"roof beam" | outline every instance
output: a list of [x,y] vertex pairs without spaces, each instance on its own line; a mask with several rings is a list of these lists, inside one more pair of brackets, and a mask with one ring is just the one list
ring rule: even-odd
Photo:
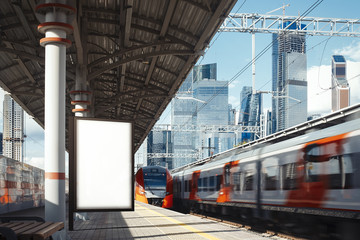
[[97,70],[90,73],[89,75],[89,79],[93,79],[105,72],[115,68],[123,64],[140,59],[156,56],[167,55],[197,55],[201,53],[195,53],[194,51],[184,50],[167,50],[169,51],[150,52],[152,53],[134,55],[134,56],[127,58],[111,64],[109,64]]
[[165,44],[171,45],[172,44],[179,44],[177,43],[173,43],[164,41],[160,41],[155,43],[150,43],[142,45],[137,45],[130,48],[127,48],[119,51],[115,51],[115,52],[109,55],[107,55],[94,61],[89,64],[89,68],[92,68],[99,64],[104,62],[112,58],[117,57],[128,54],[129,53],[146,48],[150,48],[164,45]]
[[20,21],[23,27],[23,29],[28,37],[32,43],[36,46],[35,44],[38,44],[38,42],[34,35],[34,34],[31,29],[32,29],[29,24],[29,22],[26,18],[21,7],[16,4],[12,4],[13,7],[16,13],[16,14]]
[[[164,18],[163,23],[158,39],[162,39],[165,35],[169,27],[171,18],[172,18],[177,2],[177,0],[171,0],[169,3],[167,10],[167,11]],[[150,67],[149,67],[147,75],[145,81],[144,85],[147,86],[154,71],[156,62],[157,62],[158,57],[156,56],[154,56],[151,61]],[[138,111],[140,109],[142,102],[142,98],[140,98],[136,107],[136,111]],[[155,52],[156,51],[160,51],[161,47],[162,46],[156,46]],[[135,112],[134,119],[135,119],[137,115]],[[142,91],[141,95],[145,94]]]
[[[115,107],[120,104],[122,103],[129,102],[135,102],[139,100],[141,98],[157,98],[166,97],[169,95],[165,94],[151,93],[153,94],[148,94],[140,96],[134,96],[119,100],[111,104],[102,106],[97,105],[98,109],[96,112],[96,115],[100,114],[111,108]],[[139,111],[135,109],[135,112]]]
[[[225,10],[230,11],[235,4],[237,2],[235,1],[222,0],[218,5],[215,11],[212,15],[206,26],[199,39],[195,46],[195,51],[204,50],[205,48],[204,42],[210,42],[210,40],[217,31],[210,31],[213,29],[218,29],[223,21],[219,21],[220,17],[227,15],[228,13],[223,11]],[[191,70],[191,66],[197,61],[198,56],[190,56],[179,74],[175,82],[180,84],[173,84],[173,87],[169,90],[169,95],[162,103],[155,115],[154,119],[149,123],[148,127],[145,132],[148,133],[152,128],[172,98],[179,86],[180,86],[181,80]],[[143,142],[147,135],[148,134],[144,134],[142,138],[140,139],[139,143]],[[139,145],[135,147],[135,151],[141,146]],[[217,20],[219,22],[216,24]]]
[[29,91],[12,91],[11,94],[14,95],[19,96],[17,95],[28,96],[32,96],[42,98],[44,97],[44,94],[42,93],[37,93]]
[[22,51],[16,50],[11,48],[1,47],[0,45],[0,52],[5,52],[10,54],[17,55],[24,58],[39,62],[40,63],[44,64],[45,61],[43,57],[36,56],[32,54]]

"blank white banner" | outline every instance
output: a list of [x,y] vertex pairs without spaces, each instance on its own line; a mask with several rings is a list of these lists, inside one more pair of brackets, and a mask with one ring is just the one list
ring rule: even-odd
[[104,210],[108,209],[131,210],[133,207],[133,176],[132,127],[132,123],[126,122],[118,122],[98,120],[80,119],[76,119],[76,149],[76,210]]

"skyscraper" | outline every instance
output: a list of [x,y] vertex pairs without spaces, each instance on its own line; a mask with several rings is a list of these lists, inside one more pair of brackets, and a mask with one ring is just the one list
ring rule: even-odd
[[[171,105],[171,125],[190,125],[194,124],[193,119],[195,113],[196,103],[193,97],[193,71],[191,71],[181,86],[177,93],[177,96],[172,100]],[[172,167],[175,168],[179,167],[196,160],[196,157],[184,157],[196,154],[195,149],[195,140],[193,132],[183,132],[177,131],[172,134],[173,150],[174,156]]]
[[244,86],[241,92],[240,93],[240,107],[239,124],[244,125],[244,126],[248,125],[250,113],[250,104],[252,92],[252,87],[248,86]]
[[346,78],[346,63],[345,58],[341,55],[333,55],[332,58],[332,111],[336,111],[345,107],[349,106],[350,102],[350,96],[349,85]]
[[197,82],[198,81],[206,79],[210,79],[217,80],[217,64],[215,63],[211,63],[213,64],[198,65],[193,67],[193,83]]
[[[228,125],[231,117],[229,112],[228,95],[228,81],[216,81],[216,63],[195,66],[182,85],[172,103],[172,107],[171,124],[183,126],[188,125],[196,126],[203,125]],[[221,133],[212,131],[206,132],[184,131],[177,131],[172,133],[173,145],[173,152],[175,156],[173,159],[173,167],[176,168],[195,161],[199,158],[203,158],[231,148],[235,143],[235,139],[234,134],[228,133]]]
[[24,139],[23,120],[23,109],[13,100],[9,94],[4,94],[3,111],[3,155],[5,156],[23,162],[23,143]]
[[[171,135],[171,131],[167,130],[161,131],[156,131],[152,130],[148,135],[147,144],[148,153],[172,153],[173,145],[172,147]],[[166,167],[170,169],[172,169],[172,159],[170,158],[165,157],[159,158],[155,157],[157,158],[148,158],[147,163],[148,166],[153,165]]]
[[[240,117],[239,124],[243,125],[244,126],[260,126],[262,110],[262,97],[261,93],[257,93],[253,94],[252,91],[252,87],[248,86],[244,86],[240,94]],[[242,142],[247,142],[255,139],[255,134],[253,133],[242,133]]]
[[[297,34],[285,32],[280,34],[273,34],[273,75],[272,88],[273,92],[272,107],[272,128],[273,132],[280,131],[300,123],[306,121],[307,117],[307,88],[306,53],[305,34]],[[292,25],[288,28],[295,29],[304,29],[304,25]],[[288,21],[283,24],[286,26],[290,24]]]
[[[203,101],[203,102],[196,101],[196,110],[195,121],[196,125],[228,125],[229,121],[228,96],[228,81],[217,81],[213,79],[202,79],[195,82],[193,86],[194,90],[194,98]],[[231,144],[228,140],[228,136],[224,133],[212,132],[199,132],[195,143],[195,147],[200,150],[201,157],[204,158],[223,151],[229,149]]]

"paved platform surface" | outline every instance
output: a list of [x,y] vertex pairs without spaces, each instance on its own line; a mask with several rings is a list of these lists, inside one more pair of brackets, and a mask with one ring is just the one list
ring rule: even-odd
[[134,212],[116,212],[88,213],[89,221],[76,221],[74,225],[74,231],[68,232],[72,240],[95,239],[148,239],[167,240],[171,239],[175,240],[218,239],[230,240],[249,239],[270,239],[259,234],[248,231],[242,228],[235,227],[214,221],[176,212],[146,204],[136,202]]
[[[74,226],[74,231],[67,231],[68,236],[67,240],[122,240],[126,239],[153,240],[189,240],[206,239],[215,240],[219,239],[226,240],[238,240],[285,239],[274,236],[270,237],[244,229],[191,215],[184,214],[150,205],[138,202],[135,202],[135,211],[127,212],[91,212],[87,213],[89,220],[85,221],[79,220],[75,221]],[[44,217],[44,207],[25,210],[1,215],[6,216],[27,215]],[[68,223],[64,226],[68,229]]]

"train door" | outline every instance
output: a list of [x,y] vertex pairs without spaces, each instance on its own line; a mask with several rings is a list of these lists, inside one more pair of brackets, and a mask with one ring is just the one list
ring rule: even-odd
[[343,141],[345,134],[322,139],[306,144],[304,148],[300,152],[299,159],[297,163],[297,189],[290,191],[289,195],[287,205],[297,207],[311,207],[318,208],[322,206],[329,188],[329,183],[328,166],[332,160],[332,156],[343,155]]
[[198,180],[200,177],[200,170],[193,172],[192,177],[190,181],[190,192],[189,199],[192,200],[196,200],[200,201],[201,200],[198,195]]
[[219,195],[217,199],[217,202],[226,202],[231,201],[231,195],[230,195],[232,192],[233,186],[231,183],[233,182],[231,178],[232,177],[231,173],[231,169],[239,164],[239,160],[235,161],[233,161],[229,162],[224,165],[222,182],[221,184],[221,188],[219,192]]
[[180,199],[184,199],[185,197],[184,198],[185,186],[185,182],[184,173],[182,173],[179,177],[180,180],[181,178],[180,183],[181,183],[180,186]]

